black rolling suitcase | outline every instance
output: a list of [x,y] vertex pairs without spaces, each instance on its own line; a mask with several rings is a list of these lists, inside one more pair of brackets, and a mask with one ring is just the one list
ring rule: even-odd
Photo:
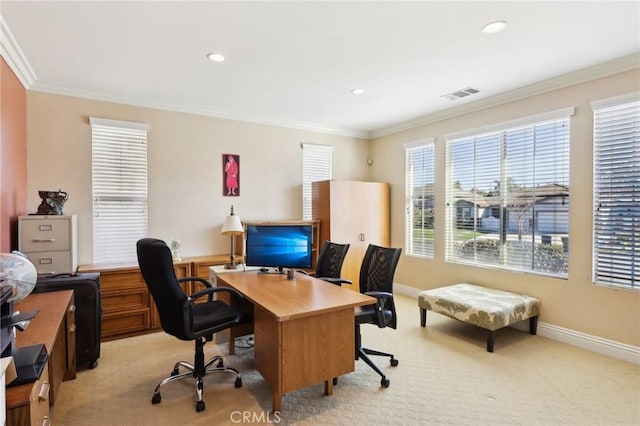
[[79,274],[55,274],[39,277],[33,293],[40,293],[60,290],[73,289],[76,309],[76,361],[77,367],[95,368],[100,354],[100,348],[102,317],[102,311],[100,287],[100,273],[81,273]]

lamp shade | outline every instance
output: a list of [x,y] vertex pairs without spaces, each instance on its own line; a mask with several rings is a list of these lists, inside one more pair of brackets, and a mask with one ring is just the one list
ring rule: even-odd
[[236,215],[232,214],[226,217],[220,234],[229,235],[238,235],[243,233],[244,231],[240,218]]

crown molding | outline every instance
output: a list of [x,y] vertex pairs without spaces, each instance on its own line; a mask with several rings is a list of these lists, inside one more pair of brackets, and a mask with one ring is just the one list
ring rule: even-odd
[[151,99],[141,99],[123,96],[119,96],[56,85],[45,84],[38,82],[35,73],[17,43],[8,26],[0,14],[0,53],[23,86],[28,90],[95,100],[163,110],[193,114],[266,125],[320,133],[359,138],[369,138],[369,132],[357,131],[353,129],[334,127],[312,122],[280,119],[266,116],[251,115],[235,111],[231,111],[196,105],[186,105],[159,101]]
[[9,28],[0,14],[0,53],[25,88],[30,90],[94,100],[200,115],[252,123],[334,135],[367,139],[374,139],[488,108],[588,81],[631,70],[640,68],[640,52],[564,75],[473,102],[386,127],[370,131],[359,131],[347,128],[335,127],[312,122],[281,119],[267,116],[246,114],[241,112],[225,110],[198,105],[187,105],[148,99],[141,99],[82,90],[62,86],[39,83],[34,71],[15,40]]
[[1,15],[0,16],[0,54],[14,73],[22,85],[27,89],[31,86],[36,79],[35,73],[17,43],[13,35]]
[[150,99],[143,99],[123,96],[119,96],[56,85],[51,85],[35,82],[28,90],[81,98],[157,109],[212,117],[272,126],[343,136],[361,138],[369,138],[369,132],[361,132],[350,129],[333,127],[311,122],[278,119],[273,117],[247,114],[240,112],[215,108],[199,105],[190,105],[175,103],[171,103]]
[[423,116],[418,118],[387,127],[371,131],[369,136],[373,139],[416,128],[425,125],[496,106],[570,86],[635,69],[640,69],[640,52],[590,67],[536,83],[463,105]]

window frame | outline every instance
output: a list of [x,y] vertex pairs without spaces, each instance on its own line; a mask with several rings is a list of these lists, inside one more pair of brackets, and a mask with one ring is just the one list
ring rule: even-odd
[[[509,242],[508,232],[510,203],[514,203],[518,195],[509,188],[510,178],[506,173],[510,160],[506,155],[513,147],[507,148],[511,142],[509,135],[513,138],[519,131],[525,132],[531,128],[533,132],[533,150],[536,146],[538,125],[543,130],[545,125],[554,125],[561,123],[564,144],[563,149],[566,160],[563,166],[566,176],[566,228],[568,237],[569,219],[568,209],[570,172],[571,117],[575,111],[573,106],[477,129],[468,130],[445,136],[446,168],[445,201],[446,205],[445,240],[445,262],[454,263],[546,276],[563,279],[568,279],[568,239],[562,243],[564,255],[557,255],[555,270],[546,270],[538,264],[543,252],[539,252],[541,243],[536,240],[535,218],[529,234],[523,234],[518,221],[518,246]],[[479,245],[477,220],[473,220],[471,224],[473,234],[469,248],[471,258],[465,259],[461,253],[456,253],[464,247],[455,248],[460,241],[455,234],[459,227],[457,221],[458,198],[454,195],[453,154],[454,145],[466,142],[472,143],[473,154],[472,161],[474,181],[470,197],[475,210],[492,211],[494,204],[481,205],[484,203],[499,202],[501,214],[495,221],[495,232],[498,236],[494,248],[492,243],[483,239]],[[490,190],[478,188],[477,174],[487,170],[489,166],[476,167],[476,147],[481,142],[498,147],[499,151],[491,161],[497,161],[497,183],[496,194],[492,195]],[[522,181],[531,184],[531,188],[537,188],[538,182],[535,175],[538,169],[534,163],[534,178]],[[477,156],[482,162],[490,161],[490,156],[479,150]],[[539,199],[533,192],[531,206],[536,207]],[[530,238],[530,246],[526,246],[527,241],[520,238],[522,234]],[[527,186],[521,186],[519,192],[526,192]],[[528,161],[527,156],[521,156],[520,162]],[[534,217],[535,211],[530,213]]]
[[[593,120],[593,222],[592,281],[594,285],[632,291],[640,291],[638,280],[640,273],[640,250],[635,249],[640,245],[640,222],[635,225],[640,216],[635,210],[640,211],[640,189],[636,186],[640,178],[640,159],[637,163],[632,159],[640,156],[640,91],[624,95],[592,102]],[[629,254],[626,245],[620,242],[620,235],[631,239]],[[629,155],[635,168],[624,171],[620,164],[628,164]],[[620,200],[626,200],[626,204],[628,215],[623,214],[625,209],[619,205]],[[605,256],[604,252],[609,252],[610,256]],[[629,217],[632,223],[629,227]]]
[[303,220],[312,220],[312,202],[313,198],[312,189],[312,182],[332,179],[332,154],[334,150],[334,146],[328,145],[302,143],[301,146],[303,152],[302,161],[302,214]]
[[92,171],[93,263],[115,263],[137,261],[135,242],[148,235],[148,133],[150,126],[144,123],[90,117],[92,154]]
[[[406,255],[430,260],[434,258],[436,233],[435,226],[435,208],[436,204],[435,189],[435,138],[428,138],[403,145],[405,156],[405,249]],[[423,237],[423,243],[421,249],[417,248],[415,232],[420,230],[424,233],[427,229],[431,229],[432,234],[431,238]],[[418,174],[423,183],[422,191],[419,195],[414,192],[416,188],[413,183]],[[415,228],[415,215],[418,208],[422,210],[422,219],[420,228]],[[417,154],[422,156],[419,170],[415,170],[418,164],[411,163],[411,154]],[[431,212],[429,221],[424,219],[425,204],[429,204]],[[427,227],[430,220],[431,228]],[[430,184],[431,190],[427,189]],[[422,206],[416,208],[417,204]]]

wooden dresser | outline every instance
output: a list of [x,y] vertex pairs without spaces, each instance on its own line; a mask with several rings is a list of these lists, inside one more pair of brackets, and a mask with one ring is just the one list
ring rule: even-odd
[[23,347],[43,343],[48,351],[48,359],[47,366],[37,381],[7,388],[6,393],[7,425],[16,426],[53,424],[52,418],[54,404],[60,392],[60,385],[63,380],[74,379],[76,375],[75,328],[75,310],[73,290],[63,290],[54,292],[37,294],[32,294],[14,306],[14,311],[26,312],[36,309],[40,311],[23,332],[18,331],[16,335],[16,347]]
[[[142,277],[141,273],[137,264],[104,264],[100,265],[80,265],[78,272],[99,272],[103,313],[102,332],[101,341],[107,341],[143,334],[159,330],[161,326],[159,317],[153,300]],[[229,255],[214,255],[210,256],[187,257],[173,263],[177,278],[193,276],[209,279],[209,267],[226,263],[229,259]],[[194,283],[186,283],[184,290],[188,296],[196,291]]]

